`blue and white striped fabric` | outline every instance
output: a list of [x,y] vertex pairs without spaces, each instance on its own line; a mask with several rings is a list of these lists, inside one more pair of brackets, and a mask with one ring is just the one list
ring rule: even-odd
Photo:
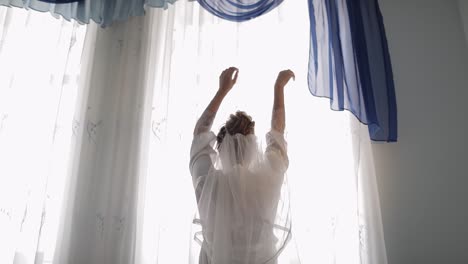
[[86,24],[92,20],[103,27],[108,26],[115,21],[125,20],[133,16],[139,16],[144,15],[144,10],[145,6],[160,8],[166,8],[177,0],[79,0],[79,2],[67,3],[58,3],[60,2],[64,2],[64,0],[47,0],[50,2],[56,2],[57,4],[36,0],[0,0],[0,5],[24,8],[44,12],[49,12],[55,15],[60,15],[69,20],[74,19],[81,23]]
[[397,141],[397,110],[392,69],[382,17],[377,0],[309,0],[310,36],[309,87],[312,94],[316,96],[330,98],[332,110],[349,110],[363,123],[368,124],[371,139],[375,141],[382,141],[393,142]]
[[249,20],[260,16],[268,12],[276,7],[281,4],[284,0],[198,0],[199,4],[208,11],[214,15],[224,19],[236,22],[241,22]]

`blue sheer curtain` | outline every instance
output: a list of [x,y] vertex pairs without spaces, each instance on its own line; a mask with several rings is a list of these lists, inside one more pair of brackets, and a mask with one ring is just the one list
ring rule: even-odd
[[368,125],[370,137],[375,141],[382,141],[393,142],[397,141],[397,110],[392,69],[382,17],[377,0],[309,0],[310,32],[309,89],[311,93],[316,96],[330,98],[331,109],[340,111],[349,110],[362,122]]
[[264,14],[275,8],[283,2],[283,0],[198,0],[199,4],[208,11],[214,15],[224,19],[236,22],[241,22],[249,20],[255,18]]
[[69,20],[73,19],[81,23],[87,24],[92,20],[103,27],[111,25],[114,21],[125,20],[132,16],[139,16],[144,15],[144,10],[145,6],[160,8],[166,8],[177,0],[27,0],[0,0],[0,5],[30,9],[43,12],[49,12],[53,14],[62,16],[66,19]]

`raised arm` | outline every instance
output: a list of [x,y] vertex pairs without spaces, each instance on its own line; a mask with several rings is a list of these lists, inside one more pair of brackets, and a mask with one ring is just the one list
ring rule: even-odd
[[294,73],[290,70],[286,70],[280,72],[277,78],[274,88],[274,102],[273,107],[271,124],[271,128],[281,133],[284,133],[285,127],[285,116],[284,93],[284,88],[291,78],[295,79]]
[[206,132],[210,131],[215,117],[218,110],[221,104],[225,97],[235,84],[236,83],[239,71],[236,67],[230,67],[222,72],[219,78],[219,88],[217,92],[197,122],[194,131],[194,135],[197,135]]

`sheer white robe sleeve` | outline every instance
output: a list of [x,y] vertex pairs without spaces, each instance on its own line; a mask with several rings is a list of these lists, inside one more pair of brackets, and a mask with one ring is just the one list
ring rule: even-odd
[[278,172],[278,175],[283,175],[286,171],[289,165],[289,161],[287,153],[287,143],[284,137],[285,125],[285,108],[278,108],[273,110],[272,115],[271,126],[271,130],[266,135],[266,141],[267,145],[265,153],[265,159],[274,170]]
[[272,128],[266,135],[266,144],[265,157],[272,167],[277,170],[279,174],[284,174],[289,166],[289,160],[287,152],[287,143],[284,137],[284,134]]
[[215,114],[207,110],[206,110],[199,119],[194,130],[194,136],[191,147],[190,154],[190,162],[189,167],[192,178],[193,185],[195,189],[197,201],[199,200],[200,194],[203,187],[204,176],[208,174],[209,170],[213,167],[213,162],[215,158],[216,152],[214,149],[214,145],[216,141],[216,137],[214,133],[210,131],[211,129]]

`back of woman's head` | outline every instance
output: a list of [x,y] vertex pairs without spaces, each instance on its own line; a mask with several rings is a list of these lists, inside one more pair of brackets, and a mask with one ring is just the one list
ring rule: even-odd
[[242,111],[238,111],[234,114],[231,114],[230,117],[225,124],[220,130],[217,136],[217,148],[219,149],[226,134],[233,135],[240,134],[245,135],[254,134],[255,122],[251,119],[253,118]]

